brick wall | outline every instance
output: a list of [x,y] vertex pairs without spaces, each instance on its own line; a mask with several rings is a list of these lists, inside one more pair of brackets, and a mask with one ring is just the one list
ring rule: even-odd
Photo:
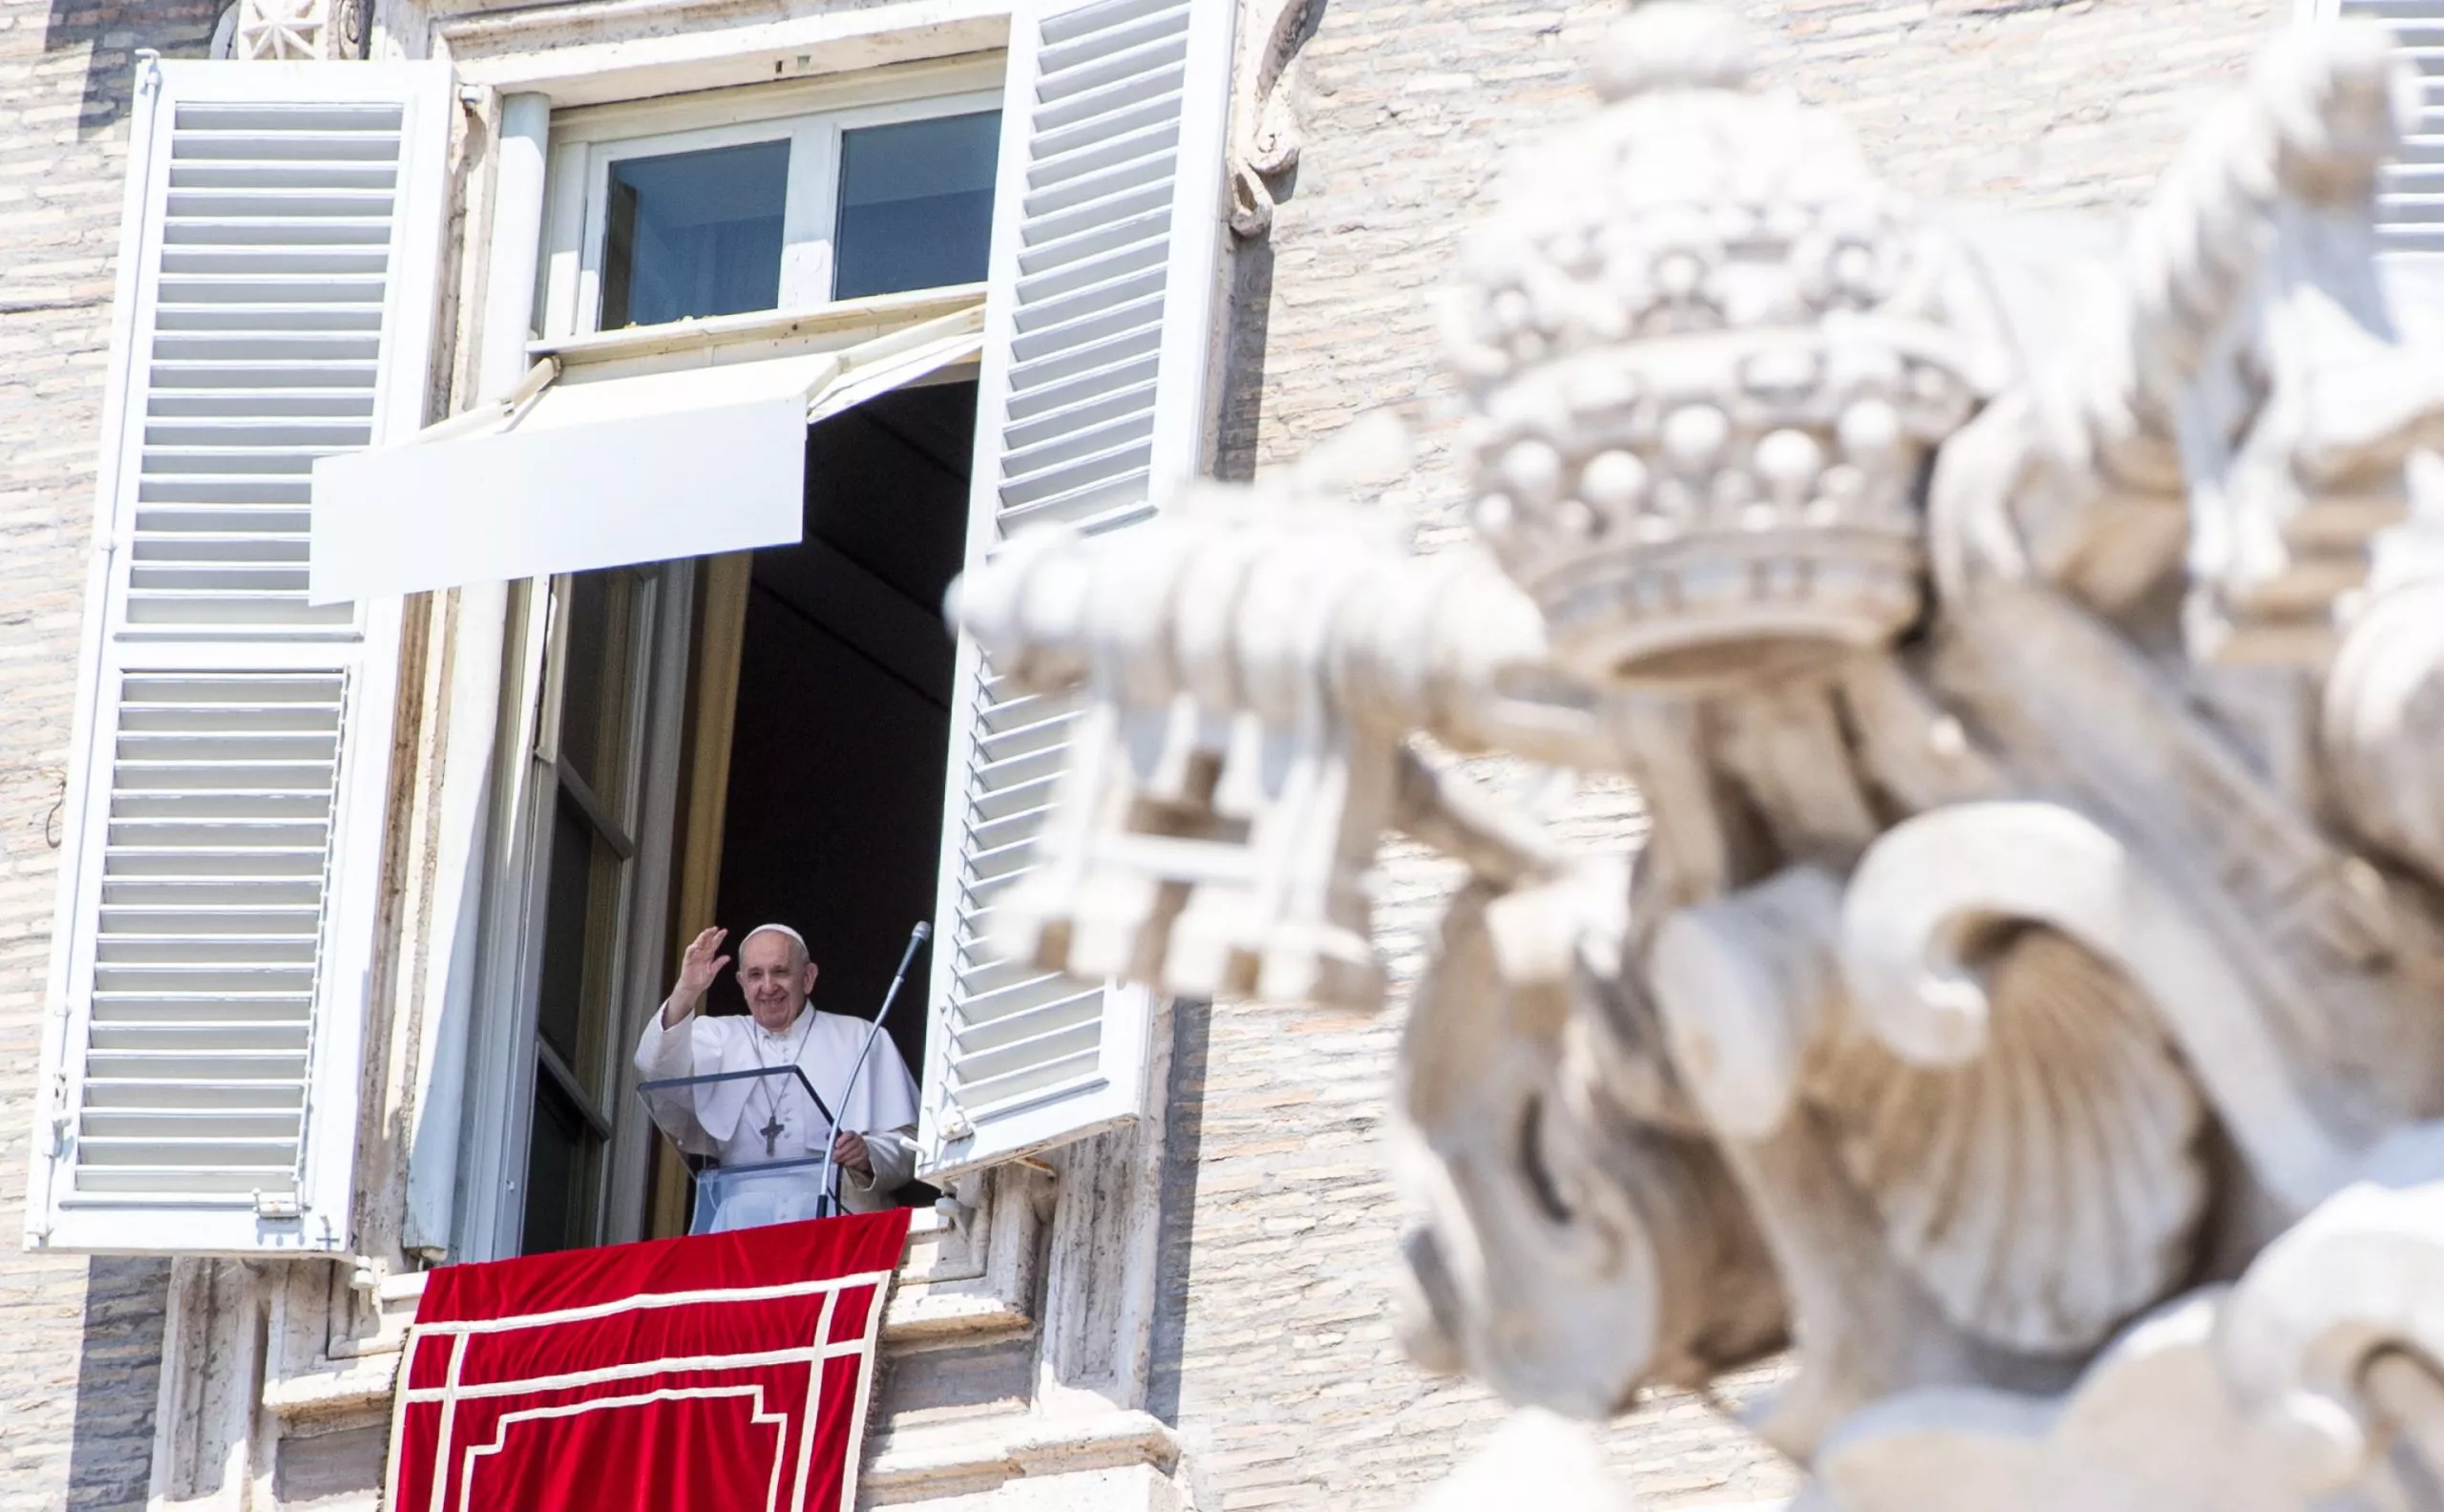
[[141,1506],[146,1483],[167,1271],[165,1263],[29,1256],[19,1247],[58,853],[56,850],[82,614],[134,58],[140,47],[174,54],[202,52],[217,7],[208,0],[0,0],[0,1332],[11,1364],[0,1376],[0,1511]]
[[[1265,1005],[1184,1017],[1174,1069],[1173,1178],[1164,1233],[1165,1319],[1156,1342],[1157,1408],[1175,1418],[1193,1454],[1200,1509],[1396,1507],[1484,1437],[1499,1409],[1474,1387],[1426,1379],[1400,1355],[1386,1316],[1399,1204],[1381,1175],[1380,1136],[1398,1011],[1371,1023]],[[1446,536],[1462,493],[1443,451],[1451,429],[1450,391],[1438,376],[1433,297],[1459,237],[1488,206],[1498,150],[1591,109],[1578,71],[1614,7],[1540,5],[1534,0],[1318,0],[1324,12],[1293,80],[1307,153],[1269,246],[1240,260],[1234,375],[1225,394],[1223,471],[1238,476],[1293,459],[1363,410],[1398,404],[1421,432],[1422,464],[1399,496],[1425,512],[1427,542]],[[2290,13],[2288,0],[1746,0],[1753,44],[1770,81],[1844,111],[1891,182],[1920,196],[1982,199],[2016,207],[2118,209],[2138,201],[2214,88],[2239,79],[2260,42]],[[1612,1435],[1612,1460],[1650,1509],[1736,1504],[1786,1492],[1789,1472],[1697,1400],[1658,1400]],[[1379,934],[1405,981],[1453,871],[1398,847],[1386,852]],[[1619,844],[1635,832],[1636,807],[1624,796],[1593,794],[1574,808],[1569,826],[1583,844]]]

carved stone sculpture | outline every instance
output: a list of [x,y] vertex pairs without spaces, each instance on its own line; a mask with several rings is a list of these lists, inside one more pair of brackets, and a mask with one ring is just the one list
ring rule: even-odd
[[[1953,223],[1880,185],[1835,117],[1753,87],[1736,28],[1692,0],[1650,0],[1618,23],[1595,66],[1602,111],[1530,154],[1455,281],[1450,360],[1469,402],[1474,545],[1415,556],[1410,520],[1349,498],[1379,435],[1361,432],[1254,490],[1197,485],[1151,523],[1102,537],[1023,535],[955,591],[954,609],[1004,676],[1091,693],[1043,863],[1002,911],[1040,964],[1190,994],[1380,1002],[1363,880],[1383,832],[1398,829],[1467,863],[1410,1010],[1399,1077],[1401,1160],[1428,1220],[1407,1240],[1419,1358],[1476,1375],[1517,1406],[1601,1420],[1651,1382],[1696,1384],[1787,1346],[1797,1368],[1753,1426],[1813,1472],[1801,1505],[1855,1512],[2444,1506],[2444,685],[2443,361],[2400,335],[2371,224],[2374,178],[2409,111],[2381,32],[2345,28],[2287,39],[2195,140],[2125,237],[2074,222]],[[1633,857],[1570,856],[1453,773],[1446,753],[1500,753],[1634,781],[1653,825]]]
[[223,26],[227,33],[225,52],[216,46],[216,55],[242,61],[263,60],[360,59],[366,54],[371,0],[233,0]]
[[1243,0],[1239,27],[1241,41],[1234,66],[1228,162],[1231,180],[1231,225],[1240,239],[1259,239],[1270,230],[1275,206],[1271,181],[1296,167],[1302,145],[1301,134],[1284,85],[1296,50],[1311,27],[1318,0]]

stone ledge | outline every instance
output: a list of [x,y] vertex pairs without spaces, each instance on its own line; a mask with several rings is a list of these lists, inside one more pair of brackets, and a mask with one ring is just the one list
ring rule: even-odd
[[1030,1416],[947,1424],[893,1436],[870,1459],[859,1477],[862,1493],[896,1493],[959,1485],[986,1486],[1020,1478],[1058,1476],[1144,1465],[1168,1475],[1178,1462],[1182,1446],[1170,1428],[1147,1412],[1117,1411],[1074,1418],[1051,1418]]
[[1025,1334],[1034,1327],[1034,1320],[1024,1312],[998,1296],[980,1292],[950,1293],[913,1289],[904,1281],[888,1303],[880,1338],[884,1349],[919,1348],[990,1342],[1004,1336]]
[[348,1368],[291,1375],[265,1382],[263,1395],[263,1406],[284,1419],[320,1418],[377,1409],[389,1411],[401,1355],[395,1353],[366,1357]]
[[673,27],[671,17],[711,9],[704,0],[631,0],[625,5],[595,9],[567,5],[529,5],[496,12],[442,18],[435,29],[436,52],[450,55],[461,80],[510,92],[540,92],[561,109],[723,88],[820,76],[999,50],[1008,45],[1009,0],[900,0],[794,16],[740,16],[732,6],[729,25]]

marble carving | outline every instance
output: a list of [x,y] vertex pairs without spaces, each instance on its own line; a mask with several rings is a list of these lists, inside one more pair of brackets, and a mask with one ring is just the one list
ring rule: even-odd
[[234,0],[224,13],[221,31],[226,38],[216,37],[215,56],[243,61],[287,61],[362,58],[366,53],[371,0]]
[[[1043,864],[1000,911],[1039,963],[1190,995],[1379,1003],[1365,880],[1383,833],[1398,829],[1467,864],[1409,1012],[1397,1090],[1403,1163],[1427,1220],[1407,1239],[1414,1352],[1535,1414],[1524,1442],[1788,1349],[1795,1373],[1752,1425],[1810,1471],[1801,1506],[1858,1512],[2444,1507],[2444,571],[2436,570],[2444,362],[2405,334],[2372,222],[2374,180],[2413,105],[2380,31],[2342,27],[2287,38],[2194,139],[2131,226],[1949,218],[1881,185],[1836,117],[1754,85],[1736,26],[1692,0],[1650,0],[1619,21],[1594,64],[1601,112],[1528,154],[1451,291],[1451,366],[1468,404],[1473,544],[1416,555],[1413,520],[1359,498],[1365,471],[1401,466],[1393,439],[1368,427],[1253,490],[1198,484],[1151,523],[1108,535],[1023,534],[954,592],[954,612],[1007,677],[1092,691]],[[1477,752],[1633,779],[1653,820],[1635,855],[1570,855],[1458,777],[1448,758]],[[1584,1455],[1551,1473],[1553,1505],[1597,1504]]]

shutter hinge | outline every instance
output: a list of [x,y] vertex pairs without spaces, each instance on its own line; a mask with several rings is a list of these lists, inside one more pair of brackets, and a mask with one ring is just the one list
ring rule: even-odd
[[259,1218],[280,1221],[294,1221],[303,1217],[301,1201],[295,1194],[268,1193],[257,1188],[253,1193],[254,1208]]
[[[68,1155],[73,1143],[70,1131],[73,1120],[69,1107],[69,1085],[65,1071],[55,1073],[51,1106],[51,1146],[48,1157],[54,1162],[64,1160]],[[68,1017],[63,1004],[63,1018]]]

